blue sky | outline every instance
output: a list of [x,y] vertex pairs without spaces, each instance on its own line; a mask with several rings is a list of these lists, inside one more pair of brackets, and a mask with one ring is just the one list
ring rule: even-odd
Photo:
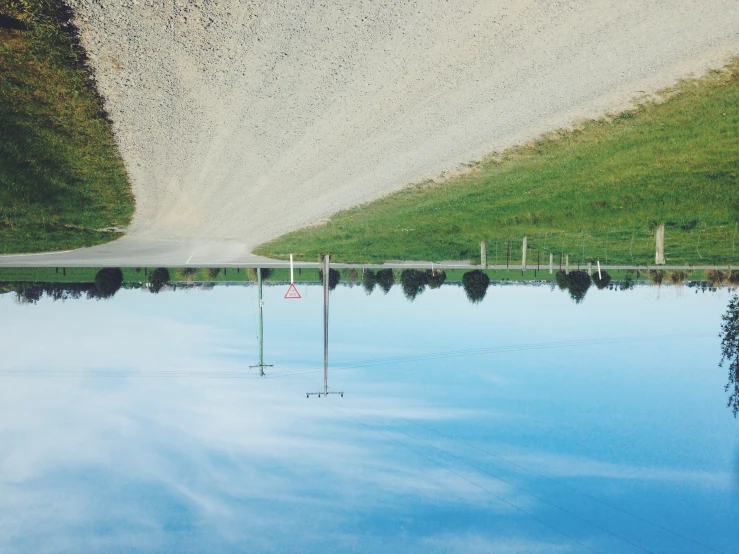
[[[122,290],[112,301],[72,301],[17,305],[9,295],[1,295],[0,367],[0,549],[7,551],[64,552],[340,551],[492,552],[710,552],[660,526],[727,553],[739,542],[738,424],[725,405],[725,371],[717,367],[719,323],[729,295],[643,287],[630,292],[590,291],[580,306],[548,287],[491,287],[483,303],[471,306],[458,286],[426,291],[410,304],[396,286],[388,295],[341,287],[331,294],[331,389],[345,391],[345,396],[306,400],[305,393],[322,387],[322,309],[320,288],[302,286],[303,300],[283,301],[284,287],[265,287],[265,362],[276,365],[263,380],[247,367],[256,362],[256,289],[241,287],[159,294]],[[481,355],[411,359],[422,354],[530,345]],[[352,363],[400,356],[406,361],[351,368]],[[550,347],[571,339],[592,341],[578,347]]]

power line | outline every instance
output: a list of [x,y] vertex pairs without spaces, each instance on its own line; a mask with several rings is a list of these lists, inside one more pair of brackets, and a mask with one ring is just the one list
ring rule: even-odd
[[[398,428],[387,424],[381,423],[386,426],[395,429],[399,432],[425,445],[435,449],[471,467],[519,490],[527,494],[548,505],[553,507],[610,535],[644,552],[655,554],[646,548],[623,537],[566,509],[499,476],[464,459],[459,457],[452,453],[437,446],[422,440],[415,436],[405,432]],[[347,409],[359,413],[355,410],[346,406],[341,406]]]
[[342,415],[351,419],[373,431],[413,452],[484,491],[490,494],[501,501],[533,519],[543,525],[549,528],[585,548],[591,552],[598,554],[597,551],[561,530],[546,522],[522,508],[495,493],[467,477],[421,452],[369,425],[351,416],[341,412],[334,407],[326,404],[321,405],[331,409]]
[[[433,353],[373,359],[338,365],[335,371],[401,363],[468,356],[501,353],[605,344],[616,344],[632,342],[648,342],[656,340],[666,340],[715,337],[715,334],[675,334],[641,337],[621,337],[548,342],[549,343],[524,343],[524,344],[439,352]],[[245,377],[244,373],[239,371],[197,372],[169,371],[170,370],[152,371],[112,370],[98,371],[78,370],[74,371],[54,370],[25,370],[9,369],[0,371],[0,376],[37,376],[62,377],[80,375],[160,377],[195,377],[234,378]],[[266,379],[292,376],[319,372],[324,370],[315,366],[311,369],[277,372],[264,378]]]
[[444,433],[434,428],[422,424],[389,411],[383,412],[363,402],[354,400],[381,414],[386,413],[394,417],[408,422],[471,448],[537,476],[590,499],[600,503],[610,508],[637,519],[653,526],[682,539],[690,542],[709,550],[721,554],[725,553],[710,546],[665,527],[648,519],[623,509],[599,498],[575,488],[555,479],[495,454],[489,451],[473,445],[467,442]]

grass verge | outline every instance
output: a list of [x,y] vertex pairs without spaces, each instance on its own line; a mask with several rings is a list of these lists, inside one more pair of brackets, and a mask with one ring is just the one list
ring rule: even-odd
[[74,29],[68,22],[72,15],[60,0],[0,0],[0,14],[6,15],[0,35],[0,253],[14,253],[62,250],[104,243],[116,238],[122,234],[114,229],[127,226],[133,213],[134,201],[101,99],[96,92]]
[[512,263],[520,263],[522,237],[528,236],[528,263],[548,263],[548,254],[569,255],[571,264],[599,260],[613,264],[654,264],[655,249],[654,229],[661,224],[666,225],[665,254],[668,264],[721,264],[739,260],[739,59],[722,70],[710,72],[706,77],[681,83],[629,111],[580,124],[573,129],[552,133],[531,143],[489,156],[468,174],[439,184],[431,182],[413,186],[374,202],[336,214],[325,226],[292,232],[257,248],[255,253],[282,259],[292,252],[299,259],[316,259],[320,253],[331,252],[333,261],[362,263],[395,260],[477,260],[479,264],[480,241],[488,241],[488,263],[503,264],[510,249]]

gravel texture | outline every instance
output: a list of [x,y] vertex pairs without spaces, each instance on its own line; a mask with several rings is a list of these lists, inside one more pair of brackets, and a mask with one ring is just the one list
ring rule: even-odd
[[247,249],[286,232],[321,221],[331,214],[449,170],[547,131],[626,106],[634,98],[739,55],[739,5],[736,0],[485,0],[345,0],[191,0],[70,0],[108,111],[138,204],[129,236],[169,241],[233,241]]

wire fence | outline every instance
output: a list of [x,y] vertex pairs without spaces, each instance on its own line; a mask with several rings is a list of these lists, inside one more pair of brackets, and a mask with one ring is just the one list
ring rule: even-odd
[[[605,265],[655,266],[656,243],[654,230],[642,228],[632,229],[607,229],[594,231],[566,232],[548,232],[526,235],[526,266],[548,266],[551,253],[555,266],[565,265],[565,260],[569,260],[570,266],[585,265],[599,261]],[[700,226],[690,229],[675,227],[665,227],[664,253],[666,265],[739,265],[739,225],[710,226]],[[487,265],[520,265],[523,260],[523,236],[494,237],[486,241]]]

